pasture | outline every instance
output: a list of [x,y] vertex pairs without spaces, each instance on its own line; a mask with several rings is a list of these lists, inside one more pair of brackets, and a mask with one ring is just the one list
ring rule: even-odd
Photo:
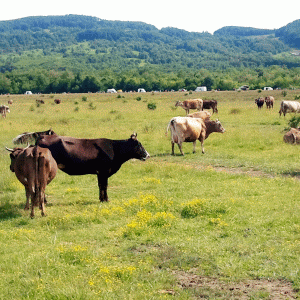
[[[0,153],[1,168],[0,183],[0,299],[255,299],[296,299],[300,288],[300,206],[299,202],[300,184],[298,177],[300,172],[299,147],[283,143],[283,130],[287,128],[290,115],[280,118],[278,113],[281,100],[294,100],[300,91],[289,91],[285,97],[280,91],[176,93],[35,95],[0,95],[0,104],[6,104],[9,99],[14,100],[6,119],[1,118]],[[9,169],[10,159],[5,147],[13,148],[12,139],[22,132],[43,131],[51,127],[57,134],[83,138],[96,138],[127,139],[135,130],[139,140],[152,157],[145,162],[130,160],[108,181],[109,203],[99,203],[96,175],[69,176],[60,171],[46,190],[47,197],[46,216],[42,218],[37,208],[35,218],[31,219],[28,211],[24,211],[25,199],[24,188]],[[167,125],[172,116],[185,116],[185,110],[174,106],[176,101],[194,98],[217,99],[219,113],[211,118],[219,119],[226,130],[225,134],[213,133],[204,143],[206,154],[202,155],[199,141],[194,155],[191,143],[183,143],[184,156],[179,156],[179,148],[175,145],[175,156],[171,156],[170,132],[165,136]],[[253,99],[273,94],[276,105],[273,110],[257,109]],[[61,99],[61,104],[53,104],[56,98]],[[45,104],[36,104],[37,99],[44,100]]]

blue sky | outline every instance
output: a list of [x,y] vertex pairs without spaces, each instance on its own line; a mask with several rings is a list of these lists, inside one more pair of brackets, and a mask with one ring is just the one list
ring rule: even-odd
[[7,1],[0,11],[0,20],[9,20],[21,18],[29,16],[40,16],[74,14],[93,16],[108,20],[135,21],[141,21],[155,26],[159,29],[163,27],[174,27],[190,31],[201,32],[206,31],[211,33],[220,28],[226,26],[236,26],[253,27],[265,29],[277,29],[295,20],[300,19],[300,1],[294,0],[277,1],[261,0],[242,1],[234,0],[211,0],[207,1],[191,0],[178,1],[162,0],[153,0],[149,1],[141,0],[104,0],[97,1],[93,0],[77,1],[54,0],[50,1],[30,0]]

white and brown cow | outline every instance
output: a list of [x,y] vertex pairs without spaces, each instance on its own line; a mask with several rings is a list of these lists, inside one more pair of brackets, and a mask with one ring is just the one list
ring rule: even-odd
[[195,153],[196,140],[199,140],[201,142],[202,152],[204,155],[204,148],[203,144],[205,139],[213,132],[225,132],[225,130],[221,124],[218,120],[214,121],[208,119],[204,120],[200,118],[180,117],[173,117],[170,121],[167,127],[167,133],[170,127],[171,133],[172,156],[174,153],[174,143],[178,144],[179,149],[182,155],[184,155],[182,148],[182,142],[193,142],[193,153]]
[[2,117],[6,118],[6,113],[10,113],[10,110],[8,106],[4,105],[0,105],[0,112],[2,115]]
[[274,104],[275,101],[273,96],[269,96],[265,97],[266,108],[269,109],[273,108]]
[[39,205],[43,217],[45,214],[45,210],[44,206],[45,198],[45,187],[53,180],[56,175],[58,167],[56,162],[52,156],[49,149],[36,146],[29,146],[25,148],[16,148],[12,149],[6,148],[10,152],[11,163],[10,170],[15,173],[19,181],[24,185],[26,193],[26,201],[25,210],[29,210],[29,198],[31,198],[31,217],[34,218],[34,206]]
[[283,114],[284,116],[288,113],[300,113],[300,103],[296,101],[289,101],[283,100],[281,103],[279,113],[279,115]]
[[180,106],[186,111],[186,114],[189,114],[189,110],[191,109],[195,109],[199,111],[202,111],[203,109],[203,100],[201,99],[190,99],[192,100],[178,101],[176,102],[175,107]]

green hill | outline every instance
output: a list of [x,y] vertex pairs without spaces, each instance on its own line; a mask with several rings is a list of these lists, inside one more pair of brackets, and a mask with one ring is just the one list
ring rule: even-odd
[[[0,72],[5,74],[0,92],[8,91],[5,85],[10,87],[10,92],[22,92],[25,88],[33,89],[31,83],[23,84],[24,79],[19,76],[33,77],[42,76],[46,77],[42,86],[47,85],[49,89],[42,92],[53,91],[54,84],[49,88],[52,72],[68,72],[72,79],[86,78],[86,76],[105,77],[101,79],[104,84],[96,83],[95,89],[104,89],[130,77],[139,83],[152,82],[148,89],[177,88],[180,84],[189,87],[189,81],[198,81],[191,85],[198,85],[199,80],[191,79],[189,74],[195,74],[201,70],[206,70],[202,76],[202,81],[212,73],[224,70],[249,68],[252,70],[274,66],[278,66],[286,68],[300,68],[300,62],[299,58],[291,54],[292,49],[299,44],[298,32],[300,28],[299,20],[277,30],[265,30],[252,28],[234,27],[225,27],[218,30],[213,34],[192,32],[169,27],[159,30],[155,26],[140,22],[109,21],[87,16],[74,15],[64,16],[30,17],[15,20],[0,22]],[[171,85],[162,83],[165,77],[178,83]],[[189,75],[182,82],[178,82],[179,74]],[[120,88],[127,89],[130,85],[120,84]],[[147,76],[137,80],[140,75],[146,72]],[[64,91],[70,91],[70,87],[58,89]],[[161,83],[152,84],[160,78]],[[135,87],[137,83],[130,84]]]

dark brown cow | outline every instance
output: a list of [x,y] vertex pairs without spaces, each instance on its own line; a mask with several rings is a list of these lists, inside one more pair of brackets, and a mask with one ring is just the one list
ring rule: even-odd
[[274,102],[275,101],[273,96],[269,96],[265,97],[266,108],[269,109],[273,108]]
[[96,174],[98,178],[99,194],[100,201],[108,201],[107,190],[108,178],[117,172],[124,163],[129,160],[135,158],[143,161],[150,157],[148,153],[137,139],[137,136],[134,132],[128,140],[112,140],[104,138],[96,139],[81,139],[63,136],[59,136],[55,134],[49,135],[43,135],[37,140],[36,145],[49,149],[57,163],[60,170],[70,175],[75,175]]
[[255,99],[255,103],[257,104],[258,109],[261,109],[263,107],[265,100],[264,102],[264,98],[260,97],[257,99]]
[[54,102],[56,104],[60,104],[61,102],[61,100],[59,99],[55,99]]
[[215,100],[203,100],[203,109],[212,109],[213,113],[218,113],[217,105],[217,101]]
[[180,106],[186,111],[186,114],[189,114],[189,110],[192,109],[197,109],[199,111],[203,110],[203,100],[201,99],[191,99],[193,100],[178,101],[176,102],[175,107]]
[[36,99],[36,104],[44,104],[45,103],[44,100]]
[[11,100],[8,100],[8,104],[10,105],[13,104],[13,100],[9,99]]
[[29,210],[29,198],[31,198],[31,217],[34,218],[34,206],[39,205],[43,217],[45,214],[45,210],[44,206],[45,198],[45,191],[46,185],[50,183],[54,178],[57,172],[57,165],[49,150],[50,149],[43,148],[36,146],[29,146],[25,148],[16,148],[12,149],[6,148],[10,152],[11,163],[10,168],[12,172],[15,172],[16,176],[20,182],[24,185],[26,193],[26,201],[25,210]]

